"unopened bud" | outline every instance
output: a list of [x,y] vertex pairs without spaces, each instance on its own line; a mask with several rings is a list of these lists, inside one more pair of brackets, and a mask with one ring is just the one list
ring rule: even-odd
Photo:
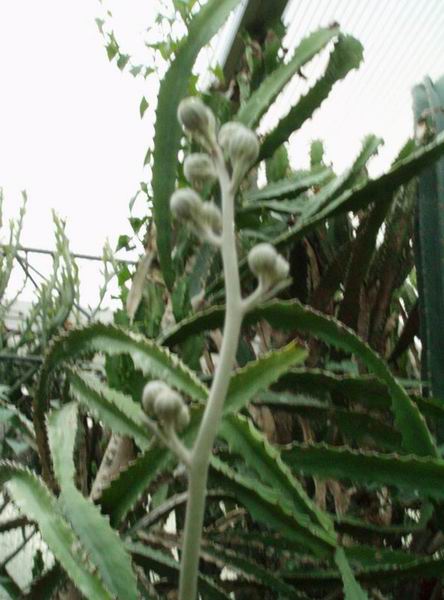
[[215,119],[211,110],[197,97],[187,97],[180,102],[178,109],[178,119],[184,128],[193,135],[197,136],[198,140],[202,142],[213,141],[215,137]]
[[195,191],[190,188],[181,188],[183,189],[176,190],[171,197],[170,204],[171,211],[176,219],[187,221],[193,221],[197,219],[202,209],[202,201],[199,195]]
[[176,392],[168,388],[168,389],[162,391],[156,398],[154,402],[154,412],[158,419],[166,423],[174,422],[183,405],[182,397]]
[[153,380],[146,384],[143,391],[142,398],[142,406],[144,410],[147,414],[152,415],[154,411],[154,402],[158,395],[165,391],[169,389],[167,385],[163,382],[158,380]]
[[221,147],[225,152],[229,153],[229,144],[234,134],[240,127],[244,127],[239,123],[234,121],[230,121],[223,124],[220,128],[218,136],[218,142]]
[[184,175],[189,182],[193,184],[204,184],[212,181],[216,178],[216,174],[213,163],[208,155],[204,153],[193,153],[186,157],[184,164]]
[[275,274],[276,280],[280,280],[279,281],[283,280],[287,278],[289,273],[289,264],[287,260],[282,256],[278,255],[276,260],[275,267]]
[[267,243],[261,243],[254,247],[249,253],[248,258],[248,262],[250,269],[255,276],[262,281],[262,284],[269,288],[286,278],[289,272],[289,264],[282,256],[278,254],[273,246]]
[[222,215],[220,209],[212,202],[207,202],[203,204],[202,211],[202,218],[205,223],[207,223],[214,233],[220,233],[222,226]]
[[175,420],[175,427],[177,431],[181,431],[187,427],[190,421],[190,415],[188,406],[184,403],[181,408],[177,414]]
[[274,247],[268,243],[260,243],[251,249],[248,255],[248,262],[251,272],[258,277],[266,273],[270,273],[274,272],[278,255]]
[[240,124],[234,132],[229,142],[229,153],[232,164],[236,163],[238,161],[242,162],[249,167],[255,162],[259,154],[259,142],[255,132]]

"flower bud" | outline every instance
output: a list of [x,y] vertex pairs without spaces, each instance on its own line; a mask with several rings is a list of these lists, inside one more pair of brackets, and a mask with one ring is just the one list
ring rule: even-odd
[[220,233],[222,229],[222,215],[220,209],[212,202],[207,202],[203,204],[202,211],[202,218],[204,222],[208,224],[211,229],[214,233]]
[[184,174],[189,183],[201,185],[212,181],[216,178],[216,174],[213,163],[208,155],[204,153],[194,153],[187,156],[184,162]]
[[187,427],[190,421],[190,415],[188,406],[185,404],[183,404],[176,416],[175,421],[175,427],[177,431],[181,431]]
[[275,277],[278,282],[287,278],[289,273],[289,264],[286,259],[282,255],[278,255],[276,259],[275,268]]
[[183,405],[182,397],[176,392],[168,388],[160,392],[154,402],[154,412],[158,419],[166,423],[174,422]]
[[220,146],[225,152],[229,153],[229,144],[234,134],[240,127],[244,127],[240,123],[232,121],[223,124],[220,128],[218,136],[218,141]]
[[251,249],[248,255],[248,262],[251,272],[258,277],[268,274],[274,273],[278,255],[274,247],[268,243],[260,243]]
[[178,119],[184,128],[193,135],[197,136],[197,138],[204,142],[209,140],[213,141],[215,137],[215,119],[211,110],[197,97],[188,97],[179,102],[178,113]]
[[142,398],[142,406],[144,410],[147,414],[152,415],[154,411],[154,402],[158,395],[164,391],[169,389],[167,385],[163,382],[158,380],[153,380],[146,384],[143,391]]
[[190,188],[182,188],[175,191],[171,197],[170,204],[171,211],[176,219],[187,221],[193,221],[199,218],[202,208],[202,201],[199,195],[195,191]]
[[240,124],[233,133],[229,142],[228,151],[232,165],[239,161],[243,163],[246,167],[245,170],[255,162],[259,154],[259,142],[255,133],[252,130]]

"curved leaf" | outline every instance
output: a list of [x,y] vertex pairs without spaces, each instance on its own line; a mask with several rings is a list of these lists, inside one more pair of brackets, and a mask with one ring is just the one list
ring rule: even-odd
[[[318,337],[324,341],[359,356],[373,373],[387,385],[392,401],[392,409],[397,427],[402,436],[404,449],[419,455],[438,455],[433,440],[423,418],[416,405],[393,376],[383,360],[364,342],[352,331],[339,322],[295,301],[272,301],[257,308],[247,315],[244,325],[255,323],[261,319],[265,319],[276,329],[307,332]],[[168,345],[177,343],[190,334],[221,327],[224,313],[223,307],[214,307],[182,322],[164,336],[162,342]]]
[[353,450],[345,447],[336,447],[323,444],[292,444],[291,449],[282,452],[282,457],[294,470],[323,478],[346,479],[365,484],[380,484],[394,486],[432,498],[440,499],[444,498],[444,460],[435,458],[393,454],[383,454]]
[[311,89],[299,101],[268,135],[266,135],[261,147],[260,160],[270,157],[280,145],[286,141],[292,132],[300,128],[305,121],[311,117],[313,113],[329,95],[335,83],[346,76],[350,70],[358,68],[362,60],[363,54],[363,48],[359,41],[351,36],[345,36],[341,35],[335,45],[330,57],[325,73]]
[[332,175],[331,169],[324,167],[308,171],[298,171],[293,173],[290,177],[273,182],[258,190],[252,190],[245,193],[244,198],[245,202],[242,207],[241,211],[255,210],[255,207],[260,206],[259,201],[276,200],[282,198],[291,198],[308,189],[314,186],[322,186]]
[[95,377],[88,374],[69,370],[68,377],[71,393],[76,400],[84,405],[86,409],[103,422],[115,433],[133,438],[141,449],[147,449],[151,437],[149,431],[143,424],[146,418],[145,414],[140,405],[135,403],[131,397],[109,387],[102,383]]
[[207,389],[199,380],[193,371],[184,365],[177,357],[155,343],[141,336],[126,332],[114,326],[97,323],[70,332],[57,339],[51,346],[45,358],[34,397],[34,423],[44,479],[48,482],[52,482],[52,477],[44,423],[45,412],[47,408],[50,379],[55,369],[61,366],[65,362],[74,360],[87,353],[102,352],[110,355],[129,354],[133,361],[136,368],[141,370],[144,375],[160,379],[195,399],[205,400],[207,396]]
[[257,125],[261,117],[269,108],[271,104],[284,87],[299,70],[302,66],[310,60],[332,40],[339,32],[339,28],[324,28],[312,33],[304,39],[295,50],[293,56],[290,61],[272,72],[262,83],[241,108],[237,114],[235,119],[241,122],[248,127],[253,128]]
[[305,349],[293,342],[278,350],[271,352],[255,361],[248,363],[244,368],[240,369],[233,374],[231,378],[224,407],[224,415],[236,413],[248,405],[257,392],[267,388],[273,383],[278,380],[281,375],[286,372],[293,366],[305,360],[307,353]]
[[72,530],[59,513],[55,499],[43,483],[34,475],[23,467],[6,462],[0,462],[0,484],[7,484],[8,491],[14,502],[27,517],[37,523],[43,539],[79,590],[90,600],[111,600],[112,597],[105,588],[101,580],[92,571],[91,567],[82,556],[82,547]]
[[234,495],[238,501],[246,507],[254,519],[268,527],[278,532],[298,548],[303,548],[321,557],[331,557],[335,546],[331,534],[313,524],[300,513],[295,515],[287,499],[282,497],[277,491],[260,483],[255,479],[238,474],[214,456],[211,461],[212,471],[212,476],[225,491]]
[[341,574],[343,581],[345,600],[368,600],[368,595],[364,591],[356,580],[343,548],[337,548],[335,555],[335,561]]
[[177,109],[180,102],[187,93],[189,81],[194,63],[202,47],[207,44],[226,20],[230,12],[239,4],[239,0],[209,0],[189,23],[187,37],[180,46],[172,63],[162,81],[159,91],[155,127],[152,182],[153,192],[153,211],[157,232],[157,246],[161,268],[166,283],[170,289],[174,282],[174,273],[171,261],[171,220],[169,204],[170,197],[174,189],[176,177],[176,165],[182,131],[177,118]]
[[77,534],[82,545],[87,552],[91,561],[97,568],[103,582],[115,598],[127,598],[133,600],[138,598],[136,578],[132,570],[130,557],[118,535],[111,527],[108,520],[101,514],[97,506],[81,494],[74,484],[75,468],[73,456],[77,427],[77,407],[76,403],[70,403],[55,411],[48,417],[48,435],[53,461],[55,474],[60,484],[61,491],[59,502],[63,512]]
[[255,428],[249,419],[232,415],[225,418],[222,423],[219,434],[227,443],[231,452],[238,454],[249,468],[253,469],[261,480],[288,501],[294,511],[308,517],[330,533],[332,543],[335,543],[334,526],[328,515],[317,507],[308,496],[302,486],[282,460],[279,451],[270,444],[262,433]]

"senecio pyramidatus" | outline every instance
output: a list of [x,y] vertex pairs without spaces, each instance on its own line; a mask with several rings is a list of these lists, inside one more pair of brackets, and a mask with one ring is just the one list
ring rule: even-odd
[[147,414],[157,418],[157,426],[153,428],[159,437],[186,467],[188,475],[188,498],[183,542],[179,589],[179,600],[196,600],[198,570],[209,463],[215,438],[218,430],[239,340],[242,318],[261,301],[274,295],[288,275],[289,265],[271,244],[262,243],[252,248],[248,256],[248,265],[259,282],[255,290],[248,298],[242,299],[235,238],[234,215],[234,198],[239,185],[259,156],[259,142],[254,132],[238,122],[227,122],[217,131],[215,116],[198,97],[188,97],[179,103],[178,118],[186,133],[201,145],[205,152],[190,154],[184,161],[184,175],[198,191],[205,183],[218,179],[220,187],[222,211],[212,201],[204,202],[198,192],[191,188],[182,188],[175,191],[170,200],[171,211],[175,219],[187,225],[189,229],[201,238],[221,250],[226,290],[226,310],[223,340],[208,399],[195,443],[191,450],[185,447],[176,434],[189,423],[189,410],[181,396],[161,381],[151,381],[144,388],[142,403]]

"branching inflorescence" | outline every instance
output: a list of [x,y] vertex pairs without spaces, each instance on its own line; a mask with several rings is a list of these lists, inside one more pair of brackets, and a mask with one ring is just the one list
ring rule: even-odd
[[[248,255],[249,268],[258,280],[257,288],[249,297],[242,299],[238,265],[234,221],[234,201],[237,189],[259,154],[259,142],[254,132],[238,122],[229,122],[222,125],[218,132],[214,115],[199,98],[189,97],[179,104],[178,117],[184,129],[207,152],[190,154],[184,161],[184,174],[194,188],[180,188],[171,196],[170,207],[175,219],[186,224],[190,230],[200,238],[219,248],[222,255],[226,292],[226,312],[222,346],[205,410],[193,448],[189,451],[177,436],[177,432],[187,426],[189,419],[188,408],[179,394],[160,381],[152,381],[144,387],[143,406],[148,415],[157,417],[157,424],[151,427],[163,443],[169,447],[188,470],[189,491],[183,541],[179,592],[179,600],[195,600],[197,591],[197,578],[208,471],[213,446],[220,422],[236,353],[242,320],[245,314],[260,302],[276,293],[288,275],[289,267],[285,259],[279,255],[271,244],[262,243],[254,247]],[[203,201],[197,190],[215,179],[219,180],[222,210],[212,201]]]

